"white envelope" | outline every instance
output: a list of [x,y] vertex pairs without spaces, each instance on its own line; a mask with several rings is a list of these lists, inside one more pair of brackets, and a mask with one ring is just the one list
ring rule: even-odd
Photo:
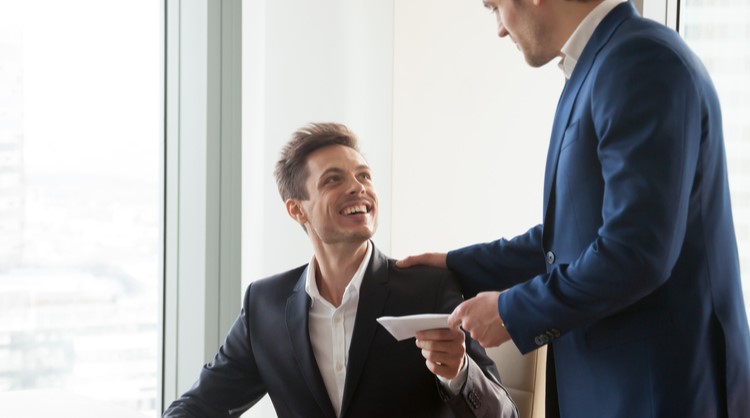
[[432,329],[449,328],[448,323],[449,314],[420,314],[416,315],[412,315],[396,317],[390,316],[377,317],[377,321],[399,341],[414,337],[417,331],[427,330]]

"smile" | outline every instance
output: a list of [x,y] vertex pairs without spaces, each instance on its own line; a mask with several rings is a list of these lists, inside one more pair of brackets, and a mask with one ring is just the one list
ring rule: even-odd
[[343,215],[348,216],[352,215],[369,213],[372,209],[372,206],[368,204],[355,204],[357,205],[347,206],[339,212]]

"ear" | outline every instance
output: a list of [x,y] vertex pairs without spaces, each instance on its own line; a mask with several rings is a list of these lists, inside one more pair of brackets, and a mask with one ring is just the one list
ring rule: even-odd
[[289,199],[285,201],[285,205],[288,215],[296,221],[301,225],[303,225],[307,222],[307,218],[304,212],[304,208],[302,206],[300,201],[296,199]]

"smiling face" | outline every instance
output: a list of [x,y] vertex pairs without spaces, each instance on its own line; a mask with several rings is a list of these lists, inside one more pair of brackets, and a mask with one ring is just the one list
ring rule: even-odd
[[363,157],[354,149],[341,145],[331,145],[316,150],[307,157],[308,174],[305,184],[308,195],[307,199],[289,199],[286,203],[289,214],[305,227],[311,239],[318,244],[351,244],[360,245],[371,238],[377,228],[377,196],[373,183],[370,169]]
[[494,14],[498,25],[497,30],[500,38],[509,37],[515,43],[518,49],[522,52],[527,63],[533,67],[543,66],[555,57],[560,55],[559,48],[554,38],[551,30],[554,20],[549,21],[548,17],[554,18],[543,6],[538,0],[483,0],[484,6]]

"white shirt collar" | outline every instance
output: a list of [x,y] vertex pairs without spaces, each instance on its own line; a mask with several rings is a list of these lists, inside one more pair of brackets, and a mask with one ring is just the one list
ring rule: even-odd
[[[305,290],[311,299],[311,307],[318,301],[319,301],[329,305],[331,304],[321,296],[315,279],[316,273],[316,260],[314,254],[306,270],[306,275]],[[359,290],[364,276],[365,271],[369,263],[374,248],[368,240],[368,247],[364,257],[357,270],[345,290],[345,294],[350,294],[353,292],[357,292],[353,294],[359,294]]]
[[586,45],[597,27],[601,22],[616,6],[628,0],[605,0],[597,6],[584,18],[570,37],[566,42],[561,49],[563,56],[558,65],[563,72],[566,79],[569,79]]

